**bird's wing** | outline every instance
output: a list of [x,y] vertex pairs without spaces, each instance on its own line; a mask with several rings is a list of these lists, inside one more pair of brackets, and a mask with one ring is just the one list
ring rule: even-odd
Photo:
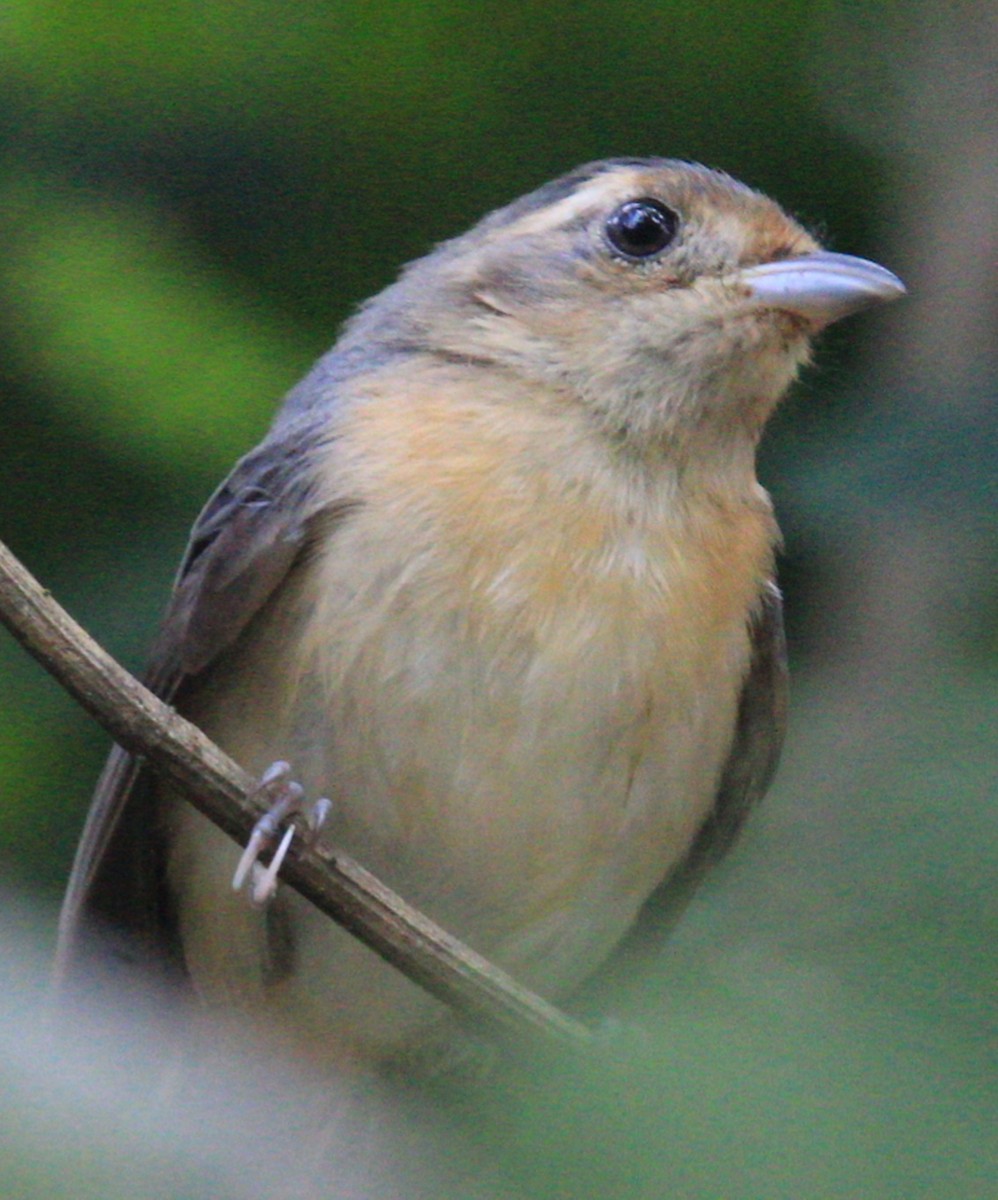
[[[321,430],[288,423],[240,461],[205,506],[193,531],[146,675],[146,683],[162,700],[172,700],[183,683],[205,669],[219,653],[231,646],[313,542],[319,529],[340,518],[350,505],[326,503],[317,494],[307,448],[321,444]],[[163,865],[157,816],[146,788],[139,786],[143,762],[119,747],[113,748],[99,780],[78,849],[60,917],[57,975],[65,974],[86,924],[126,929],[130,956],[147,945],[153,957],[159,952],[170,923],[164,908]]]
[[725,854],[734,842],[750,810],[768,789],[778,764],[786,728],[788,691],[787,655],[781,594],[774,580],[764,587],[759,606],[750,621],[751,658],[749,669],[740,697],[733,741],[720,781],[715,805],[701,829],[682,869],[685,874],[698,876]]
[[765,584],[757,607],[750,620],[751,660],[739,701],[732,745],[720,777],[715,804],[698,833],[688,856],[651,896],[621,954],[621,961],[629,962],[655,944],[674,925],[708,869],[722,857],[734,843],[749,812],[768,789],[778,763],[786,727],[788,688],[787,658],[781,594],[773,579]]

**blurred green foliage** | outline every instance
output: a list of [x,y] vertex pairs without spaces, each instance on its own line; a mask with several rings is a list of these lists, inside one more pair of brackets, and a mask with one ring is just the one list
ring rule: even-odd
[[[987,1115],[994,1107],[981,1059],[993,986],[996,750],[995,385],[995,49],[985,5],[786,0],[450,3],[281,5],[272,0],[157,5],[9,0],[0,16],[0,238],[1,535],[110,650],[138,669],[193,516],[222,473],[262,433],[276,399],[333,340],[338,322],[410,259],[499,204],[582,161],[611,154],[668,154],[718,165],[775,196],[840,249],[881,258],[910,282],[908,302],[833,329],[767,438],[761,467],[788,536],[783,572],[799,683],[787,762],[774,795],[734,859],[694,905],[664,958],[614,1000],[652,1030],[646,1054],[626,1045],[615,1070],[497,1094],[475,1136],[493,1149],[505,1140],[511,1180],[529,1196],[982,1197],[989,1193]],[[8,638],[0,638],[0,842],[7,879],[49,905],[59,893],[105,741]]]

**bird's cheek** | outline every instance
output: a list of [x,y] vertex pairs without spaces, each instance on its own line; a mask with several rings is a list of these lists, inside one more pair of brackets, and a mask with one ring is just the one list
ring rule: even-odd
[[797,364],[807,358],[813,329],[805,320],[789,313],[771,310],[751,312],[728,312],[723,314],[717,324],[716,346],[718,357],[731,361],[735,365],[748,359],[769,363],[778,370],[783,363]]
[[810,331],[806,324],[784,313],[767,313],[744,323],[746,338],[743,352],[733,357],[731,365],[734,376],[751,382],[752,389],[758,396],[771,398],[774,403],[784,392],[810,357]]
[[701,324],[697,336],[688,338],[685,346],[677,346],[670,356],[674,362],[682,360],[690,382],[700,378],[702,402],[719,414],[737,412],[739,423],[762,424],[809,357],[809,339],[801,325],[783,320],[784,314],[735,314],[715,311],[714,318]]

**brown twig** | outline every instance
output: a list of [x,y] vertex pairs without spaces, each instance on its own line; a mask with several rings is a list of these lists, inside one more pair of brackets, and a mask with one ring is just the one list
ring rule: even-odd
[[[0,618],[17,639],[125,749],[142,756],[171,779],[192,804],[243,846],[264,808],[251,798],[257,783],[193,725],[160,700],[119,665],[48,594],[0,542]],[[581,1045],[591,1041],[590,1032],[430,921],[346,855],[317,845],[301,847],[282,867],[280,878],[430,993],[451,1006],[465,1019],[513,1034],[535,1034],[555,1043]]]

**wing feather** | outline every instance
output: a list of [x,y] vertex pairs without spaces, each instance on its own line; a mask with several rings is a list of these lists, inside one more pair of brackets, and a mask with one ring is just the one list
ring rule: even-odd
[[[321,429],[303,423],[284,424],[238,464],[208,502],[196,523],[144,679],[161,699],[171,701],[184,682],[207,668],[215,657],[232,644],[279,587],[312,540],[318,524],[337,519],[351,506],[325,504],[316,493],[312,463],[305,448],[321,445]],[[114,747],[99,779],[73,867],[60,918],[57,977],[64,977],[79,948],[85,925],[94,924],[126,930],[130,948],[144,958],[156,959],[171,931],[165,890],[162,886],[163,855],[157,814],[148,788],[143,786],[143,762],[119,747]]]
[[724,856],[735,842],[750,811],[767,791],[776,769],[784,741],[787,716],[788,686],[787,657],[781,594],[775,580],[767,581],[749,625],[752,658],[740,696],[732,745],[720,777],[715,804],[700,829],[684,862],[668,877],[647,902],[634,929],[615,956],[610,972],[620,971],[654,948],[678,920],[709,868]]
[[748,814],[769,788],[781,754],[786,728],[788,701],[788,668],[781,594],[775,582],[770,580],[763,590],[760,605],[749,623],[752,652],[749,670],[740,697],[733,742],[720,781],[715,805],[700,831],[682,870],[685,875],[699,877],[731,848],[742,828]]

